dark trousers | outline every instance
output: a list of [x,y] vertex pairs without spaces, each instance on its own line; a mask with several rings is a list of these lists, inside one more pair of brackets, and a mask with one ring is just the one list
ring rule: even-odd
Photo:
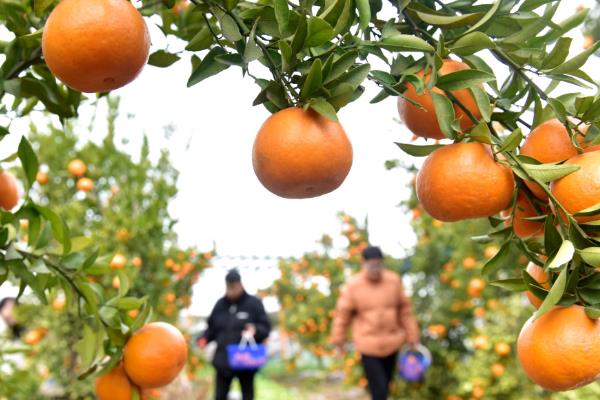
[[243,400],[254,400],[254,381],[255,371],[241,371],[225,372],[217,370],[215,382],[216,383],[215,400],[227,400],[231,384],[234,378],[238,378],[241,388]]
[[397,353],[393,353],[392,355],[385,357],[376,357],[364,355],[361,356],[364,371],[368,384],[369,391],[371,395],[372,400],[387,400],[389,390],[389,386],[393,376],[396,364],[397,357]]

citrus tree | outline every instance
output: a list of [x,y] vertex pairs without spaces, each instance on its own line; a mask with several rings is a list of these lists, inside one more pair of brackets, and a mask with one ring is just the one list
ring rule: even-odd
[[[176,247],[176,236],[173,230],[175,222],[167,211],[168,202],[176,193],[176,174],[168,160],[168,153],[164,150],[156,163],[150,160],[147,140],[144,140],[136,161],[116,147],[114,122],[118,114],[118,99],[107,98],[109,109],[108,133],[99,145],[92,142],[82,143],[76,134],[77,125],[69,123],[60,128],[51,124],[43,130],[31,125],[31,138],[34,143],[42,166],[37,175],[32,194],[40,204],[57,204],[55,210],[69,226],[75,226],[71,233],[77,236],[81,250],[91,248],[90,252],[104,254],[84,270],[88,281],[96,288],[103,287],[107,297],[114,297],[114,301],[97,310],[109,328],[119,329],[117,324],[135,322],[144,304],[153,306],[155,318],[176,323],[180,309],[190,306],[192,285],[196,282],[201,271],[209,265],[212,251],[201,253],[192,249],[183,250]],[[93,388],[89,380],[78,380],[78,376],[83,373],[77,351],[97,357],[84,347],[80,332],[87,329],[84,321],[66,308],[68,291],[60,289],[51,291],[48,299],[52,307],[38,305],[34,302],[25,302],[19,310],[21,319],[30,329],[23,339],[31,348],[27,356],[31,374],[43,381],[52,378],[63,391],[67,387],[70,398],[92,397]],[[38,387],[32,386],[33,392],[7,387],[4,394],[26,398],[36,397]],[[26,241],[30,226],[26,223],[20,225],[19,236]],[[196,363],[189,362],[189,369],[194,370]],[[102,343],[102,336],[96,336],[97,343]],[[87,180],[91,182],[88,186],[81,184]],[[190,361],[198,358],[190,354]]]
[[[274,114],[260,129],[253,151],[254,170],[265,187],[282,197],[314,197],[336,189],[343,181],[352,163],[352,151],[336,112],[363,94],[363,83],[368,80],[382,89],[371,102],[376,103],[390,96],[398,97],[398,111],[408,130],[418,137],[445,140],[438,144],[400,144],[401,149],[414,156],[427,156],[417,179],[417,195],[424,210],[440,221],[448,222],[487,217],[491,222],[489,236],[501,241],[500,251],[485,264],[482,276],[512,290],[529,290],[542,304],[524,327],[518,345],[521,363],[527,376],[548,389],[565,390],[587,384],[600,373],[598,323],[600,298],[597,287],[600,247],[595,235],[600,207],[600,183],[597,121],[600,111],[596,82],[584,69],[589,57],[600,47],[596,42],[577,54],[567,34],[584,23],[589,10],[581,9],[563,18],[556,12],[567,3],[556,0],[500,0],[480,1],[400,0],[384,7],[382,2],[363,0],[283,1],[194,0],[189,3],[147,0],[137,10],[126,0],[61,0],[2,1],[0,18],[11,35],[1,46],[2,113],[7,121],[0,132],[4,136],[11,133],[10,120],[28,115],[39,104],[64,120],[75,116],[81,103],[89,100],[80,92],[108,92],[136,78],[148,57],[150,41],[144,15],[166,35],[179,38],[180,48],[158,49],[149,56],[149,64],[165,68],[190,53],[192,68],[188,85],[196,85],[230,67],[237,67],[259,85],[254,105],[262,104]],[[94,264],[95,254],[80,256],[79,240],[72,240],[70,229],[50,205],[45,207],[28,196],[19,204],[14,178],[4,172],[0,181],[6,189],[2,199],[2,274],[31,289],[45,303],[49,290],[62,283],[74,305],[91,318],[91,329],[102,325],[102,316],[95,311],[105,300],[82,275],[80,266]],[[39,161],[28,139],[23,137],[15,155],[20,160],[27,194],[37,175]],[[546,273],[541,283],[531,273],[512,270],[507,260],[516,248]],[[29,251],[15,246],[17,220],[29,220]],[[130,330],[107,338],[114,355],[137,324]],[[43,226],[51,226],[48,242],[36,243]],[[541,333],[557,340],[551,347],[548,340],[530,340]],[[505,227],[498,214],[505,209],[509,225]],[[41,262],[49,272],[31,270]],[[536,368],[534,359],[545,359],[543,368]],[[570,329],[583,333],[571,341]],[[82,189],[90,188],[90,181],[82,181]]]

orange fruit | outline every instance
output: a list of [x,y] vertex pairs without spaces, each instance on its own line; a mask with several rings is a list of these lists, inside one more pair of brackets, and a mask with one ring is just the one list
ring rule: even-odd
[[111,269],[122,269],[126,266],[127,262],[127,258],[123,254],[119,253],[116,253],[111,260],[110,265]]
[[[551,192],[570,214],[574,214],[587,208],[597,205],[600,201],[600,151],[594,151],[581,154],[571,158],[563,164],[579,166],[580,169],[562,178],[551,183]],[[600,220],[600,215],[585,217],[576,217],[577,222],[586,222]]]
[[485,392],[483,388],[480,386],[475,386],[472,391],[472,395],[474,399],[480,399],[484,397],[485,396]]
[[168,303],[173,303],[176,299],[176,295],[174,293],[170,292],[165,295],[165,301]]
[[443,337],[446,335],[447,329],[445,325],[441,324],[433,324],[428,327],[428,333],[432,336],[439,337]]
[[594,37],[590,35],[585,35],[582,47],[585,49],[587,49],[591,47],[595,42]]
[[134,319],[139,315],[139,310],[135,309],[131,309],[133,310],[129,310],[127,313],[128,316]]
[[497,163],[493,158],[489,148],[479,143],[456,143],[437,149],[428,156],[419,172],[417,180],[417,196],[423,207],[430,215],[439,220],[449,222],[491,216],[505,209],[511,200],[515,183],[512,171],[508,168]]
[[125,0],[62,0],[51,13],[45,25],[42,38],[42,48],[45,61],[52,73],[68,86],[82,92],[107,92],[121,87],[134,80],[141,71],[148,58],[150,42],[149,32],[142,16],[130,2]]
[[118,276],[114,276],[112,280],[112,287],[116,289],[119,289],[121,285],[120,284],[120,278]]
[[58,311],[62,311],[60,310],[64,309],[66,303],[65,298],[64,296],[58,296],[53,300],[52,305],[53,310]]
[[0,171],[0,208],[6,211],[12,210],[17,204],[19,202],[20,196],[18,183],[15,177],[10,173],[6,171]]
[[[540,215],[535,208],[531,200],[524,193],[519,192],[516,202],[516,207],[513,218],[504,222],[507,227],[511,223],[516,236],[520,238],[526,238],[543,236],[544,232],[544,222],[528,220],[527,218],[535,217]],[[512,208],[502,212],[502,217],[508,217],[512,215]],[[541,205],[540,209],[546,213],[550,211],[546,205]]]
[[188,347],[185,339],[181,332],[174,326],[163,322],[156,322],[146,325],[134,333],[125,345],[123,358],[125,370],[130,379],[139,386],[145,388],[152,388],[164,386],[174,380],[185,365],[188,354]]
[[474,309],[473,313],[476,318],[483,318],[485,315],[485,309],[482,307],[478,307]]
[[487,246],[484,250],[484,254],[485,258],[489,259],[493,257],[497,254],[499,250],[498,246],[494,245],[489,245],[491,246]]
[[130,238],[130,234],[127,228],[122,228],[118,230],[116,234],[116,238],[117,240],[122,242],[126,241]]
[[70,161],[67,167],[68,172],[73,176],[76,177],[81,177],[85,174],[87,170],[87,166],[86,165],[83,161],[78,159],[73,159],[75,160]]
[[494,377],[498,378],[504,375],[505,373],[505,367],[500,363],[494,363],[491,368],[491,372]]
[[129,380],[122,365],[119,365],[103,375],[99,376],[96,380],[95,384],[96,388],[96,395],[99,400],[131,400],[134,391],[139,391]]
[[456,279],[452,279],[450,283],[450,286],[455,289],[457,289],[461,287],[462,285],[460,280]]
[[463,261],[463,267],[466,269],[474,269],[477,263],[476,259],[472,256],[467,256]]
[[[564,125],[557,119],[551,119],[539,125],[531,131],[523,143],[520,150],[520,154],[530,157],[542,163],[552,163],[566,160],[578,154],[577,148],[573,145],[570,135]],[[531,181],[525,181],[525,183],[535,196],[544,201],[548,201],[548,196],[539,185]],[[578,136],[577,140],[581,143],[585,138]]]
[[[434,104],[429,90],[425,89],[423,93],[419,95],[413,85],[408,82],[406,90],[403,94],[403,97],[398,97],[397,103],[399,115],[409,130],[415,135],[426,138],[440,139],[444,139],[445,137],[441,130],[436,116]],[[481,114],[473,96],[468,89],[459,89],[451,92],[473,115],[477,119],[481,119]],[[449,60],[444,60],[442,65],[437,74],[441,76],[461,70],[469,69],[468,65],[459,61]],[[472,121],[458,105],[454,105],[455,116],[459,120],[462,131],[466,131],[474,125]],[[431,74],[424,75],[424,71],[416,73],[425,83],[429,82]],[[444,94],[444,92],[436,87],[432,91],[439,94]],[[413,104],[409,100],[419,104],[423,107],[421,108]]]
[[46,330],[43,328],[38,328],[31,330],[26,333],[23,338],[24,343],[28,345],[34,345],[40,342],[40,341],[46,334]]
[[172,269],[175,263],[174,262],[171,258],[168,258],[164,263],[165,268],[170,269]]
[[45,185],[49,182],[49,178],[48,173],[42,171],[38,171],[36,175],[36,181],[41,185]]
[[597,379],[600,374],[600,321],[588,318],[582,306],[575,305],[568,307],[556,307],[535,320],[531,318],[524,324],[517,341],[517,352],[519,361],[527,376],[536,383],[546,389],[556,391],[571,390],[589,383]]
[[78,190],[86,192],[90,192],[93,188],[94,186],[94,182],[90,179],[86,177],[82,177],[77,180],[76,186]]
[[494,349],[497,355],[502,356],[502,357],[507,356],[511,353],[511,349],[510,345],[504,342],[500,342],[495,345]]
[[473,343],[476,350],[484,350],[488,348],[489,344],[488,337],[484,335],[480,335],[476,337],[475,338]]
[[[543,270],[544,269],[531,261],[526,268],[526,272],[544,288],[549,289],[550,287],[549,277],[548,273]],[[527,291],[526,295],[531,304],[537,309],[541,306],[543,300],[534,295],[531,291]]]
[[141,257],[137,256],[135,256],[132,260],[131,262],[133,266],[137,268],[141,268],[143,264],[143,261]]
[[328,119],[313,111],[295,107],[291,107],[277,112],[267,119],[258,132],[253,149],[253,168],[260,182],[272,193],[285,198],[307,198],[320,196],[336,189],[343,183],[351,168],[353,157],[352,146],[341,124]]
[[479,278],[474,278],[470,280],[470,281],[467,288],[467,292],[470,297],[479,297],[482,293],[486,286],[486,282],[483,279]]
[[177,16],[179,16],[182,12],[186,10],[189,5],[189,1],[187,0],[180,0],[182,1],[177,1],[176,3],[172,8],[173,13]]

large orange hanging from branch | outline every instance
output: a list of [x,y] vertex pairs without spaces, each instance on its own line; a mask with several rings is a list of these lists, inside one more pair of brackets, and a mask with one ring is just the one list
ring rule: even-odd
[[150,39],[147,27],[142,16],[128,0],[62,0],[51,13],[45,25],[42,40],[42,48],[45,61],[52,73],[68,86],[82,92],[107,92],[121,87],[132,81],[140,73],[148,58]]
[[260,182],[272,193],[285,198],[308,198],[320,196],[336,189],[342,184],[349,172],[353,161],[353,152],[351,144],[340,122],[330,120],[313,111],[300,108],[287,108],[269,117],[260,129],[255,141],[253,151],[253,168]]

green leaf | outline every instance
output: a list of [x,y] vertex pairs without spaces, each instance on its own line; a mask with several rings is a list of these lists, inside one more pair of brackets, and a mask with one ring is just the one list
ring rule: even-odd
[[563,63],[567,58],[572,41],[572,39],[567,37],[561,37],[557,42],[552,50],[545,58],[541,66],[540,70],[550,70],[557,67]]
[[510,152],[515,150],[520,144],[523,139],[523,136],[520,128],[516,128],[503,142],[498,151],[499,152],[509,151]]
[[600,268],[600,247],[589,247],[578,251],[579,254],[585,262],[595,268]]
[[427,13],[422,11],[414,10],[415,14],[417,15],[419,19],[426,23],[430,25],[438,26],[448,28],[456,28],[464,26],[469,25],[477,21],[483,17],[483,13],[471,13],[460,15],[447,15]]
[[198,51],[202,50],[207,49],[212,45],[213,41],[213,37],[208,26],[203,26],[189,42],[185,49],[189,51]]
[[411,156],[420,157],[428,156],[430,154],[434,151],[445,146],[440,144],[428,145],[417,145],[401,143],[396,142],[395,144],[403,151]]
[[436,87],[437,87],[443,90],[447,90],[452,91],[471,87],[475,87],[486,82],[493,81],[497,78],[492,74],[482,71],[471,69],[465,69],[437,77]]
[[312,64],[307,76],[302,86],[300,94],[300,99],[307,99],[314,94],[321,88],[322,82],[322,64],[321,59],[316,58]]
[[65,223],[58,215],[48,208],[40,205],[35,204],[34,206],[39,213],[47,220],[50,222],[52,229],[53,235],[56,240],[62,244],[63,250],[63,254],[68,254],[71,249],[71,243],[69,231],[68,227]]
[[288,42],[284,40],[280,40],[278,43],[281,56],[282,60],[282,70],[285,72],[290,72],[292,68],[293,57],[292,48]]
[[506,265],[507,260],[510,256],[510,252],[511,242],[507,240],[502,246],[498,252],[490,259],[486,263],[483,267],[482,272],[483,276],[490,276],[496,272],[501,268]]
[[370,22],[371,18],[371,10],[369,0],[355,0],[355,2],[359,17],[359,30],[365,30],[368,26]]
[[455,135],[452,127],[452,124],[455,118],[454,109],[451,101],[445,95],[439,94],[435,92],[430,92],[433,101],[437,119],[441,130],[447,138],[451,138]]
[[39,166],[39,163],[36,155],[27,139],[23,136],[19,144],[18,149],[18,156],[20,160],[27,178],[29,188],[35,181]]
[[534,321],[540,317],[544,314],[552,309],[560,300],[564,293],[566,287],[567,279],[568,268],[564,268],[560,273],[557,279],[552,286],[546,297],[538,310],[534,313]]
[[305,40],[307,35],[307,24],[306,20],[303,16],[298,19],[298,23],[293,37],[291,46],[292,48],[292,54],[295,55],[304,47]]
[[452,52],[460,56],[465,56],[473,54],[485,49],[493,49],[495,46],[495,44],[491,38],[482,32],[476,31],[468,34],[458,39],[450,48]]
[[532,177],[541,181],[545,183],[554,181],[570,174],[580,169],[580,167],[576,165],[554,164],[553,163],[534,165],[536,164],[530,164],[524,163],[523,166],[527,173]]
[[490,8],[482,18],[475,24],[464,33],[463,36],[465,36],[470,33],[477,30],[490,20],[496,13],[498,9],[502,3],[502,0],[496,0],[491,6]]
[[243,38],[237,25],[234,19],[230,15],[226,14],[222,14],[219,19],[220,24],[221,26],[221,30],[226,39],[232,42],[240,41]]
[[580,53],[580,54],[550,70],[550,74],[562,74],[571,73],[577,70],[583,66],[592,54],[594,54],[600,47],[600,42],[596,42],[594,45]]
[[363,64],[353,68],[336,80],[337,83],[346,83],[350,85],[355,89],[359,87],[362,82],[366,79],[370,71],[370,64]]
[[518,292],[527,291],[527,287],[525,283],[522,278],[511,278],[507,279],[492,281],[491,280],[490,285],[502,288],[509,291],[514,292]]
[[562,244],[563,240],[555,225],[555,219],[551,217],[547,218],[544,227],[544,247],[546,251],[546,254],[552,254],[557,251]]
[[34,12],[37,17],[41,17],[46,9],[50,6],[56,1],[54,0],[34,0]]
[[308,106],[318,113],[329,119],[333,121],[338,121],[338,119],[335,108],[331,104],[325,100],[319,98],[315,99],[311,99],[308,104]]
[[190,87],[208,78],[221,72],[229,67],[229,65],[221,63],[216,60],[216,56],[227,54],[221,47],[215,47],[209,51],[209,52],[199,64],[194,69],[187,83],[187,87]]
[[289,23],[290,14],[288,6],[287,0],[274,0],[274,6],[275,16],[280,34],[284,35],[288,27]]
[[148,60],[148,64],[154,66],[162,68],[167,67],[173,64],[181,58],[178,55],[167,52],[163,50],[159,50],[150,55]]
[[84,254],[77,252],[75,252],[70,254],[63,258],[62,263],[63,267],[67,269],[72,271],[80,269],[85,261],[86,258]]
[[75,349],[79,355],[81,364],[84,369],[90,366],[94,360],[97,352],[96,343],[96,336],[94,330],[90,328],[86,323],[83,329],[83,336],[81,340],[75,344]]
[[243,61],[246,63],[250,63],[250,62],[258,59],[262,54],[261,50],[256,42],[256,31],[258,24],[258,19],[253,26],[251,30],[244,50]]
[[350,67],[352,67],[356,61],[358,54],[354,51],[350,51],[345,53],[336,60],[333,64],[329,73],[324,78],[324,85],[336,79],[348,71]]
[[428,43],[424,40],[416,36],[397,33],[391,36],[384,37],[382,41],[377,44],[382,47],[383,47],[392,51],[419,52],[423,52],[432,53],[436,50]]
[[[492,112],[492,107],[489,100],[489,97],[485,90],[478,86],[474,86],[469,89],[474,98],[482,116],[483,120],[490,123]],[[490,86],[495,86],[495,81],[490,82]]]
[[485,122],[486,121],[482,121],[473,128],[469,134],[469,137],[473,140],[482,143],[488,144],[492,144],[491,133],[488,126]]
[[573,215],[577,217],[582,216],[592,216],[599,215],[600,213],[600,203],[582,210]]
[[307,29],[307,33],[305,41],[303,46],[310,47],[316,47],[328,42],[334,35],[334,31],[332,27],[324,20],[318,17],[310,17],[308,20]]
[[120,284],[118,290],[119,296],[124,296],[128,292],[131,285],[130,284],[130,280],[128,276],[124,270],[117,270],[116,272],[119,279]]
[[585,311],[588,318],[593,319],[599,319],[600,317],[600,309],[593,307],[585,307]]
[[114,298],[105,304],[113,306],[121,310],[125,310],[126,311],[134,309],[139,309],[143,305],[145,300],[133,297],[123,297],[119,298]]
[[563,240],[563,241],[557,252],[554,256],[549,259],[546,265],[546,269],[552,271],[559,269],[571,261],[575,252],[575,248],[573,244],[570,240]]

